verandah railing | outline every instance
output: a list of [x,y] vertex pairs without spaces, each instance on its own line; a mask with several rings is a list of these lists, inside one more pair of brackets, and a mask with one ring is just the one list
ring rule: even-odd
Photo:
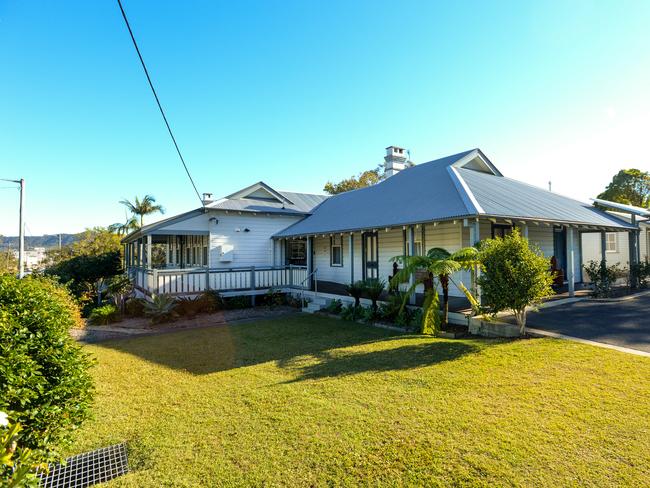
[[251,293],[272,288],[289,288],[302,289],[308,286],[306,282],[308,275],[306,267],[302,266],[286,265],[287,266],[232,268],[196,268],[174,269],[149,269],[138,267],[130,267],[128,271],[130,277],[136,287],[147,294],[168,294],[172,295],[195,294],[208,290],[215,290],[223,293],[234,292]]

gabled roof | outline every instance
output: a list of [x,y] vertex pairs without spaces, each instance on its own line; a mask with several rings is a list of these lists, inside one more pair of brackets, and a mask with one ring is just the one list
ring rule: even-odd
[[474,149],[405,169],[373,186],[332,196],[315,209],[310,216],[278,233],[275,237],[284,237],[372,229],[477,216],[512,218],[607,227],[612,228],[631,228],[629,224],[589,205],[518,181],[503,177],[500,172],[479,149]]
[[217,201],[208,204],[205,208],[216,210],[226,210],[241,211],[307,215],[317,206],[329,197],[325,195],[278,191],[261,181]]
[[325,195],[299,193],[275,190],[263,182],[259,182],[224,198],[206,205],[206,206],[176,215],[145,226],[124,237],[121,242],[129,242],[151,233],[161,232],[164,227],[189,219],[210,211],[230,211],[304,216],[309,215],[312,210],[329,197]]

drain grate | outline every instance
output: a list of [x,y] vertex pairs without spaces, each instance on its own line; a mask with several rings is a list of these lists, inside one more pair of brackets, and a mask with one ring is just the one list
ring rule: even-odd
[[81,488],[107,481],[127,473],[128,469],[127,448],[125,442],[67,458],[65,463],[59,464],[50,464],[48,473],[41,476],[41,487],[46,488]]

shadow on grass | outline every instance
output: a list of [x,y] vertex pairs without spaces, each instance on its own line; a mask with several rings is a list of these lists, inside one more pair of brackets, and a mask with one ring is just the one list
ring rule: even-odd
[[457,359],[462,356],[477,352],[481,349],[479,346],[466,342],[448,341],[437,341],[422,338],[424,342],[396,347],[388,349],[381,349],[356,353],[335,352],[333,355],[329,350],[318,356],[319,362],[305,366],[295,365],[290,362],[286,363],[280,363],[280,366],[290,369],[296,369],[298,376],[288,383],[307,380],[338,377],[362,373],[395,371],[404,370],[433,365]]
[[[300,369],[298,365],[302,359],[322,359],[321,363],[304,370],[301,374],[304,378],[332,376],[365,371],[381,371],[410,368],[450,360],[473,351],[473,347],[465,343],[446,341],[426,341],[416,344],[400,345],[401,340],[414,338],[397,332],[327,318],[301,314],[272,320],[232,325],[226,325],[97,343],[94,347],[111,349],[138,357],[149,362],[196,375],[202,375],[271,362],[277,363],[279,367]],[[394,348],[388,349],[380,345],[373,351],[348,356],[331,353],[336,349],[376,343],[392,340]]]

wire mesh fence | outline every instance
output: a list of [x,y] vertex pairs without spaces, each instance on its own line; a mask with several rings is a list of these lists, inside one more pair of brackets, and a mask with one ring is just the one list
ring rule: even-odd
[[51,464],[47,472],[40,475],[42,488],[81,488],[108,481],[116,477],[126,474],[128,470],[127,448],[125,442],[67,458],[65,462],[60,464]]

